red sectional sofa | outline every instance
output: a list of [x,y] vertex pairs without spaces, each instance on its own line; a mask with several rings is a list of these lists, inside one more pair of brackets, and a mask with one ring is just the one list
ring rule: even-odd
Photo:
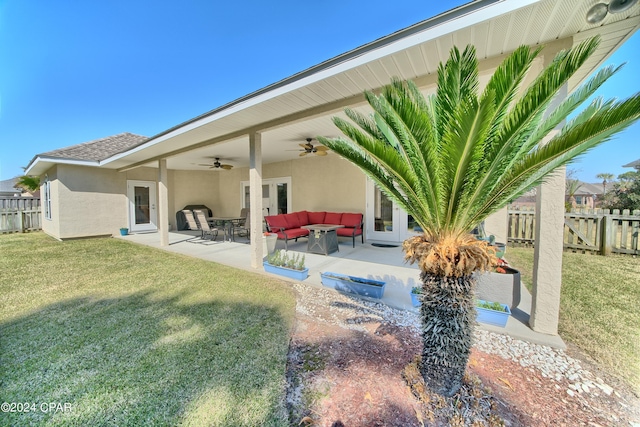
[[353,242],[353,247],[355,247],[355,237],[359,235],[363,244],[364,243],[363,228],[363,214],[359,213],[310,212],[306,211],[301,211],[297,212],[268,216],[264,216],[269,231],[278,234],[278,238],[285,241],[285,249],[287,249],[287,241],[294,239],[296,242],[299,237],[307,237],[310,231],[301,227],[305,225],[320,224],[342,225],[345,227],[336,229],[337,236],[351,237]]

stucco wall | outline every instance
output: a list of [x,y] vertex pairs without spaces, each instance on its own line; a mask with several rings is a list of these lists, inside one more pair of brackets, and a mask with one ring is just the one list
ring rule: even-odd
[[[61,164],[49,169],[46,174],[51,182],[52,220],[43,220],[43,231],[52,236],[59,239],[64,239],[117,234],[120,227],[128,227],[127,180],[157,181],[158,175],[157,169],[151,168],[139,168],[125,172],[118,172],[114,170],[72,165]],[[173,172],[169,173],[169,191],[173,194]],[[170,211],[174,203],[170,200]]]
[[126,205],[126,174],[104,169],[71,165],[58,165],[58,172],[59,185],[56,192],[52,192],[52,199],[55,199],[59,207],[58,216],[53,219],[59,222],[59,233],[56,237],[63,239],[91,236],[110,235],[118,232],[119,227],[126,227],[128,223]]
[[[355,166],[333,154],[324,157],[316,156],[309,156],[299,159],[268,164],[263,165],[263,179],[291,177],[292,186],[291,191],[292,211],[309,210],[344,211],[365,213],[366,205],[366,178]],[[218,194],[220,199],[217,210],[223,216],[231,216],[238,215],[242,206],[241,181],[249,181],[249,168],[235,168],[231,170],[219,172]]]
[[293,210],[353,212],[365,213],[366,207],[366,177],[360,170],[349,162],[332,153],[324,157],[314,156],[291,162],[291,166],[293,201]]
[[218,195],[219,179],[220,172],[216,171],[187,171],[178,170],[169,172],[170,183],[169,188],[169,215],[170,223],[175,226],[175,219],[177,211],[188,205],[198,205],[203,204],[209,207],[213,211],[214,215],[221,215],[218,208],[220,204]]

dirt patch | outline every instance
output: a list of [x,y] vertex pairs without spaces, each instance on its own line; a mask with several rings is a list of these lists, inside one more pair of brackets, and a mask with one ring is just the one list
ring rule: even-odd
[[[558,380],[545,377],[533,366],[524,366],[496,355],[474,349],[471,355],[465,383],[460,393],[446,400],[429,394],[420,398],[403,377],[403,372],[421,350],[419,332],[404,312],[395,311],[378,304],[366,303],[334,292],[296,284],[299,296],[296,324],[290,347],[288,371],[289,386],[288,403],[291,425],[336,426],[401,426],[462,425],[553,426],[632,426],[640,422],[640,400],[613,378],[606,377],[604,382],[616,385],[612,390],[595,387],[573,392],[571,383],[565,379]],[[597,371],[599,377],[605,377],[605,372]],[[577,357],[576,350],[572,349],[572,357]],[[585,360],[585,366],[594,366]]]

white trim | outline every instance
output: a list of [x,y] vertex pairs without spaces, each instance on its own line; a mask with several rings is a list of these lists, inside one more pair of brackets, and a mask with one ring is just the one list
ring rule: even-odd
[[30,175],[33,168],[40,163],[52,162],[52,166],[54,164],[65,164],[85,166],[91,166],[98,167],[102,164],[98,161],[81,160],[71,159],[58,158],[54,157],[47,157],[37,156],[25,171],[25,175]]
[[[127,203],[129,223],[129,228],[131,232],[136,232],[157,231],[158,227],[157,200],[157,183],[153,181],[127,180],[127,195],[128,203]],[[136,208],[133,191],[134,187],[144,187],[149,188],[149,223],[135,224],[135,208]]]
[[43,183],[43,202],[44,218],[48,220],[52,220],[51,203],[51,183],[49,179],[48,175],[45,175],[45,179]]

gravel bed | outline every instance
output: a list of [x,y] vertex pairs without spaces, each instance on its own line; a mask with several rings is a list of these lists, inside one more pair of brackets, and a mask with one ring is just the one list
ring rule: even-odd
[[[568,394],[572,395],[600,390],[608,395],[616,392],[611,387],[587,370],[583,369],[578,361],[570,357],[562,350],[520,340],[508,336],[487,331],[476,328],[474,347],[483,352],[496,355],[519,364],[530,369],[536,369],[545,377],[558,382],[565,380],[569,382]],[[302,284],[293,284],[298,294],[296,310],[300,313],[313,317],[320,321],[340,326],[349,329],[365,331],[365,324],[374,322],[389,323],[413,329],[416,334],[420,334],[420,320],[417,314],[409,311],[391,308],[385,304],[343,294],[330,290]]]

